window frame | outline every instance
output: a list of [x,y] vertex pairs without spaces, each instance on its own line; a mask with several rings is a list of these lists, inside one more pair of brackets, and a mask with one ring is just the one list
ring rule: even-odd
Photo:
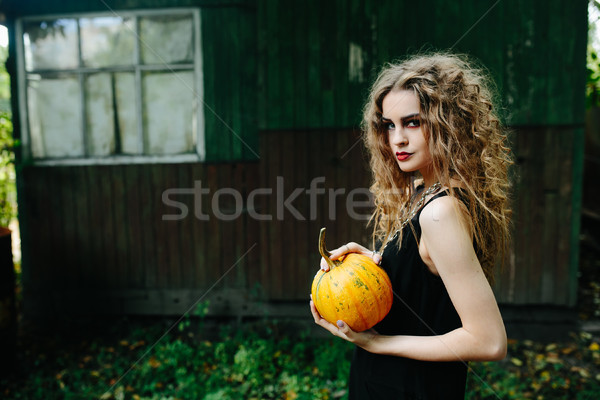
[[[21,148],[22,161],[35,165],[101,165],[124,164],[171,163],[200,162],[206,160],[204,103],[204,87],[201,28],[201,17],[199,8],[160,8],[162,9],[95,12],[37,15],[18,18],[15,25],[17,77]],[[27,78],[29,74],[46,71],[42,70],[27,71],[25,67],[24,24],[28,22],[55,19],[76,19],[107,17],[133,18],[135,30],[135,62],[132,67],[125,67],[129,71],[133,70],[135,78],[135,89],[138,143],[143,153],[146,149],[147,135],[144,131],[143,112],[143,90],[142,73],[154,71],[166,71],[176,75],[178,70],[193,71],[195,82],[195,113],[192,121],[195,146],[195,153],[164,155],[155,155],[143,154],[135,155],[115,154],[107,156],[95,156],[85,155],[81,157],[63,158],[33,158],[31,143],[27,86]],[[181,64],[143,65],[141,59],[141,40],[139,34],[139,19],[147,16],[176,15],[191,15],[193,20],[193,36],[194,55],[193,63]],[[125,69],[119,66],[111,67],[92,68],[82,66],[81,37],[78,32],[79,66],[73,69],[58,69],[52,71],[73,73],[78,79],[79,84],[81,111],[81,131],[84,149],[84,153],[88,153],[87,144],[89,136],[85,109],[86,93],[84,81],[86,76],[98,72],[116,71]]]

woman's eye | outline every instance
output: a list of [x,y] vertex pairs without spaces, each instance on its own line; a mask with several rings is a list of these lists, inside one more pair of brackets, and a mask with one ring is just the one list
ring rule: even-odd
[[395,128],[395,127],[394,123],[387,123],[385,126],[388,131],[396,129]]
[[413,128],[421,126],[420,125],[420,121],[417,119],[413,119],[405,122],[405,127]]

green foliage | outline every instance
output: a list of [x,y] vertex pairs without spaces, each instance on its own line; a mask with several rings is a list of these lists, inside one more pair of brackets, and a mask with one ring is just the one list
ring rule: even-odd
[[586,93],[586,104],[588,108],[600,106],[600,60],[599,56],[600,48],[600,43],[597,38],[599,29],[598,27],[600,11],[600,2],[597,0],[589,0],[589,23],[588,36],[587,59],[587,70]]
[[[0,67],[0,100],[10,100],[10,77],[5,68],[4,64],[8,56],[8,48],[0,46],[0,61],[2,64]],[[7,111],[6,109],[1,111]]]
[[16,215],[16,191],[13,148],[15,144],[12,135],[12,123],[10,110],[8,106],[10,95],[10,81],[4,65],[7,55],[7,48],[0,46],[0,226],[8,226],[10,222]]
[[586,94],[586,104],[588,108],[600,106],[600,60],[598,56],[598,52],[594,49],[592,45],[588,45],[587,60],[587,71]]
[[0,226],[8,226],[10,222],[16,215],[16,189],[15,178],[14,159],[11,117],[9,113],[0,111]]
[[[158,321],[143,324],[127,321],[122,324],[107,323],[105,337],[94,337],[89,334],[79,341],[45,332],[46,346],[21,344],[27,364],[22,369],[27,373],[19,377],[0,377],[0,397],[14,399],[102,399],[167,400],[291,399],[302,400],[347,398],[346,385],[353,345],[333,337],[324,339],[311,336],[307,328],[299,332],[284,323],[270,320],[241,325],[227,324],[209,339],[205,327],[197,329],[197,318],[192,318],[184,330],[174,329],[164,336],[165,326]],[[584,333],[574,334],[569,342],[544,344],[530,341],[509,341],[509,356],[502,362],[471,363],[466,399],[596,399],[600,393],[600,338]]]
[[544,344],[528,340],[520,341],[511,341],[509,345],[509,355],[505,360],[499,363],[486,362],[482,363],[471,363],[472,370],[469,376],[468,386],[474,390],[468,391],[467,400],[483,399],[575,399],[579,400],[590,399],[597,399],[600,394],[600,339],[587,333],[572,334],[572,340],[566,343],[554,343]]

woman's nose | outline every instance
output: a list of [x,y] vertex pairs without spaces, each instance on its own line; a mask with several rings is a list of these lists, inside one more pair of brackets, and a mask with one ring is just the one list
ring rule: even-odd
[[401,129],[396,128],[391,132],[390,133],[390,142],[395,145],[400,146],[404,145],[407,143],[407,139],[405,135],[403,133]]

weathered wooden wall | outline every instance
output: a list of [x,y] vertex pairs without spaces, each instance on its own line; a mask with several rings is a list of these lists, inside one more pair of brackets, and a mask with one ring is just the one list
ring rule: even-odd
[[542,304],[575,305],[577,293],[577,260],[578,242],[573,240],[579,233],[579,212],[576,188],[581,186],[581,166],[576,158],[577,149],[583,137],[583,131],[580,127],[565,126],[561,127],[522,127],[514,130],[513,147],[516,163],[512,170],[514,184],[512,249],[508,256],[503,269],[498,269],[496,291],[499,301],[512,304]]
[[[348,240],[367,240],[363,223],[339,216],[330,222],[322,196],[317,221],[253,221],[246,211],[239,220],[201,222],[191,216],[179,222],[161,221],[161,215],[174,209],[165,207],[160,197],[165,188],[192,187],[194,180],[208,181],[211,191],[231,186],[246,194],[258,186],[276,190],[277,176],[284,176],[285,191],[307,187],[316,176],[326,176],[326,188],[368,187],[368,178],[359,144],[352,148],[367,88],[381,64],[421,49],[451,49],[472,54],[488,68],[498,87],[505,120],[515,128],[515,231],[513,255],[499,276],[497,290],[500,302],[515,304],[547,304],[571,306],[575,304],[581,183],[587,2],[507,0],[422,1],[418,2],[356,0],[304,1],[255,0],[228,2],[194,0],[60,1],[3,1],[2,6],[11,28],[15,16],[165,7],[200,7],[202,18],[207,164],[52,167],[24,166],[19,172],[19,202],[23,232],[23,267],[26,289],[37,295],[36,306],[66,305],[86,310],[144,313],[177,313],[217,280],[246,250],[253,249],[218,284],[221,312],[228,313],[229,302],[257,313],[261,306],[249,306],[248,299],[304,300],[317,256],[314,246],[319,226],[328,225],[331,236],[330,245]],[[274,195],[261,197],[260,209],[275,212]],[[294,205],[306,215],[308,198],[300,196]],[[192,197],[181,196],[181,201],[192,207]]]
[[587,1],[581,0],[570,2],[568,6],[561,0],[540,1],[516,0],[499,1],[493,0],[424,1],[412,2],[397,1],[337,0],[323,2],[315,0],[297,1],[258,0],[258,18],[259,128],[264,129],[286,129],[290,128],[356,126],[360,120],[360,112],[369,84],[384,63],[424,50],[449,49],[470,54],[490,72],[498,88],[506,120],[511,126],[583,124],[584,115],[585,54],[587,25]]
[[[346,200],[352,189],[368,187],[369,178],[360,144],[352,147],[358,141],[357,132],[350,130],[322,130],[312,131],[265,132],[261,138],[261,161],[241,163],[132,165],[69,167],[29,167],[23,170],[21,205],[29,211],[22,223],[30,227],[24,241],[23,262],[29,267],[22,272],[28,303],[33,313],[65,311],[80,312],[160,314],[179,313],[212,288],[209,298],[216,299],[212,313],[261,314],[262,300],[279,301],[306,300],[312,278],[318,267],[317,237],[320,227],[328,226],[330,247],[353,240],[366,242],[365,220],[348,219]],[[218,196],[218,205],[213,205],[215,191],[235,188],[245,205],[239,217],[228,221],[219,218],[219,213],[230,215],[242,210],[236,206],[233,196],[225,192]],[[254,215],[247,210],[251,191],[261,188],[271,190],[270,194],[257,192]],[[308,193],[312,179],[321,177],[317,187],[325,191],[315,196],[314,206]],[[171,193],[168,200],[180,202],[177,206],[163,201],[163,193],[172,188],[189,189],[186,193]],[[164,215],[179,215],[184,204],[189,214],[179,220],[163,220]],[[197,181],[208,193],[191,195]],[[364,191],[354,197],[357,202],[369,201]],[[355,212],[366,214],[368,209],[356,207]],[[291,207],[282,207],[287,198]],[[209,220],[200,220],[199,215],[206,215]],[[335,197],[329,189],[339,190]]]

